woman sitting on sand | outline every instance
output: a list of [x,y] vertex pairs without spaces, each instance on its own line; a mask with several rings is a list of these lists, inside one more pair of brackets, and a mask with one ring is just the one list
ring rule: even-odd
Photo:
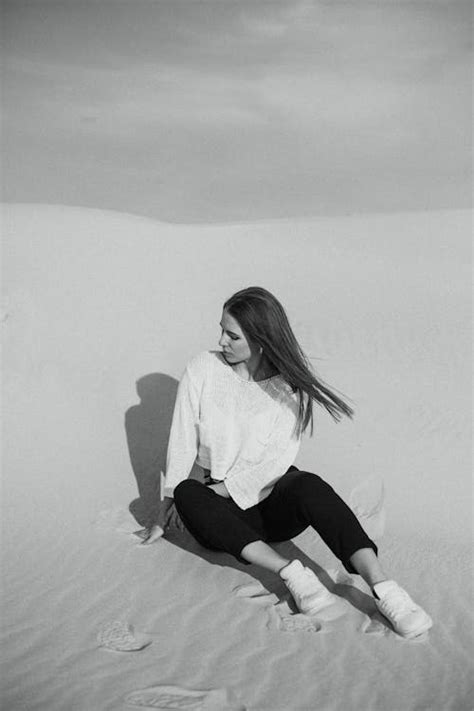
[[[328,484],[315,474],[299,470],[293,466],[303,432],[313,424],[313,400],[322,406],[337,420],[343,415],[352,416],[352,409],[316,377],[294,335],[282,305],[271,293],[260,287],[251,287],[235,293],[224,305],[221,323],[222,334],[219,343],[222,351],[203,352],[190,361],[179,385],[169,441],[163,503],[156,525],[151,528],[144,543],[152,543],[165,532],[176,510],[189,532],[206,548],[228,552],[241,561],[259,565],[280,575],[303,614],[315,614],[338,600],[300,560],[286,560],[267,544],[289,540],[312,526],[349,572],[361,575],[371,589],[378,609],[389,621],[397,633],[409,639],[431,628],[432,620],[395,581],[388,579],[377,558],[377,547],[364,531],[353,512]],[[187,478],[195,461],[205,470],[204,483]]]

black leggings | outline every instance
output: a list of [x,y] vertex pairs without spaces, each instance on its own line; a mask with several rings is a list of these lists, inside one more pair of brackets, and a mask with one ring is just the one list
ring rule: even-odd
[[242,562],[241,551],[249,543],[261,540],[268,543],[286,541],[298,535],[309,526],[313,527],[350,574],[357,573],[348,559],[359,549],[370,548],[377,554],[377,546],[367,535],[352,511],[331,487],[317,475],[291,467],[277,483],[268,497],[256,505],[246,510],[240,509],[232,499],[222,497],[198,480],[188,479],[180,483],[174,491],[175,506],[187,529],[200,544],[209,549],[228,552]]

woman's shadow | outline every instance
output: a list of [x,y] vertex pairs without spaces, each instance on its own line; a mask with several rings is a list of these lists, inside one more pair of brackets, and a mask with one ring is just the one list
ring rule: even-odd
[[[127,442],[132,469],[137,483],[138,495],[129,505],[129,510],[139,525],[147,529],[156,522],[160,504],[160,472],[165,472],[167,450],[174,406],[179,382],[171,376],[161,373],[151,373],[140,378],[135,384],[140,403],[129,408],[125,415],[125,426]],[[281,595],[282,584],[278,576],[257,566],[239,562],[230,554],[212,551],[202,547],[189,533],[173,528],[166,533],[166,540],[182,549],[192,553],[212,564],[244,571],[259,581],[269,592]],[[368,615],[373,611],[373,602],[371,597],[349,586],[339,584],[335,586],[327,572],[313,561],[297,546],[291,541],[276,544],[277,550],[286,558],[291,559],[298,558],[314,571],[323,584],[349,600],[350,603]],[[202,470],[195,464],[189,476],[203,481]]]

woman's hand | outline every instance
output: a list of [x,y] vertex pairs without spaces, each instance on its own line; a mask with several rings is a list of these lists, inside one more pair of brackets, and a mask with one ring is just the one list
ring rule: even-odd
[[230,498],[230,495],[224,482],[219,482],[215,484],[213,484],[208,486],[208,488],[212,489],[216,494],[225,498]]
[[175,507],[173,498],[166,497],[163,501],[158,514],[156,523],[148,529],[147,534],[142,543],[144,545],[148,545],[160,539],[167,531],[170,527],[174,526],[183,532],[185,530],[184,526]]
[[182,520],[174,504],[171,508],[170,508],[166,526],[165,531],[169,528],[175,528],[182,532],[187,531]]
[[164,530],[158,525],[153,525],[151,528],[147,529],[146,534],[141,543],[141,545],[149,545],[160,539],[164,535]]

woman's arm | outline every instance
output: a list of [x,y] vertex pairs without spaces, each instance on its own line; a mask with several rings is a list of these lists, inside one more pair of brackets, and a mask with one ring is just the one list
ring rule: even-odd
[[182,481],[188,477],[196,458],[198,449],[199,397],[199,389],[196,379],[188,365],[179,383],[172,421],[166,459],[166,473],[162,487],[162,496],[173,497],[174,488]]

